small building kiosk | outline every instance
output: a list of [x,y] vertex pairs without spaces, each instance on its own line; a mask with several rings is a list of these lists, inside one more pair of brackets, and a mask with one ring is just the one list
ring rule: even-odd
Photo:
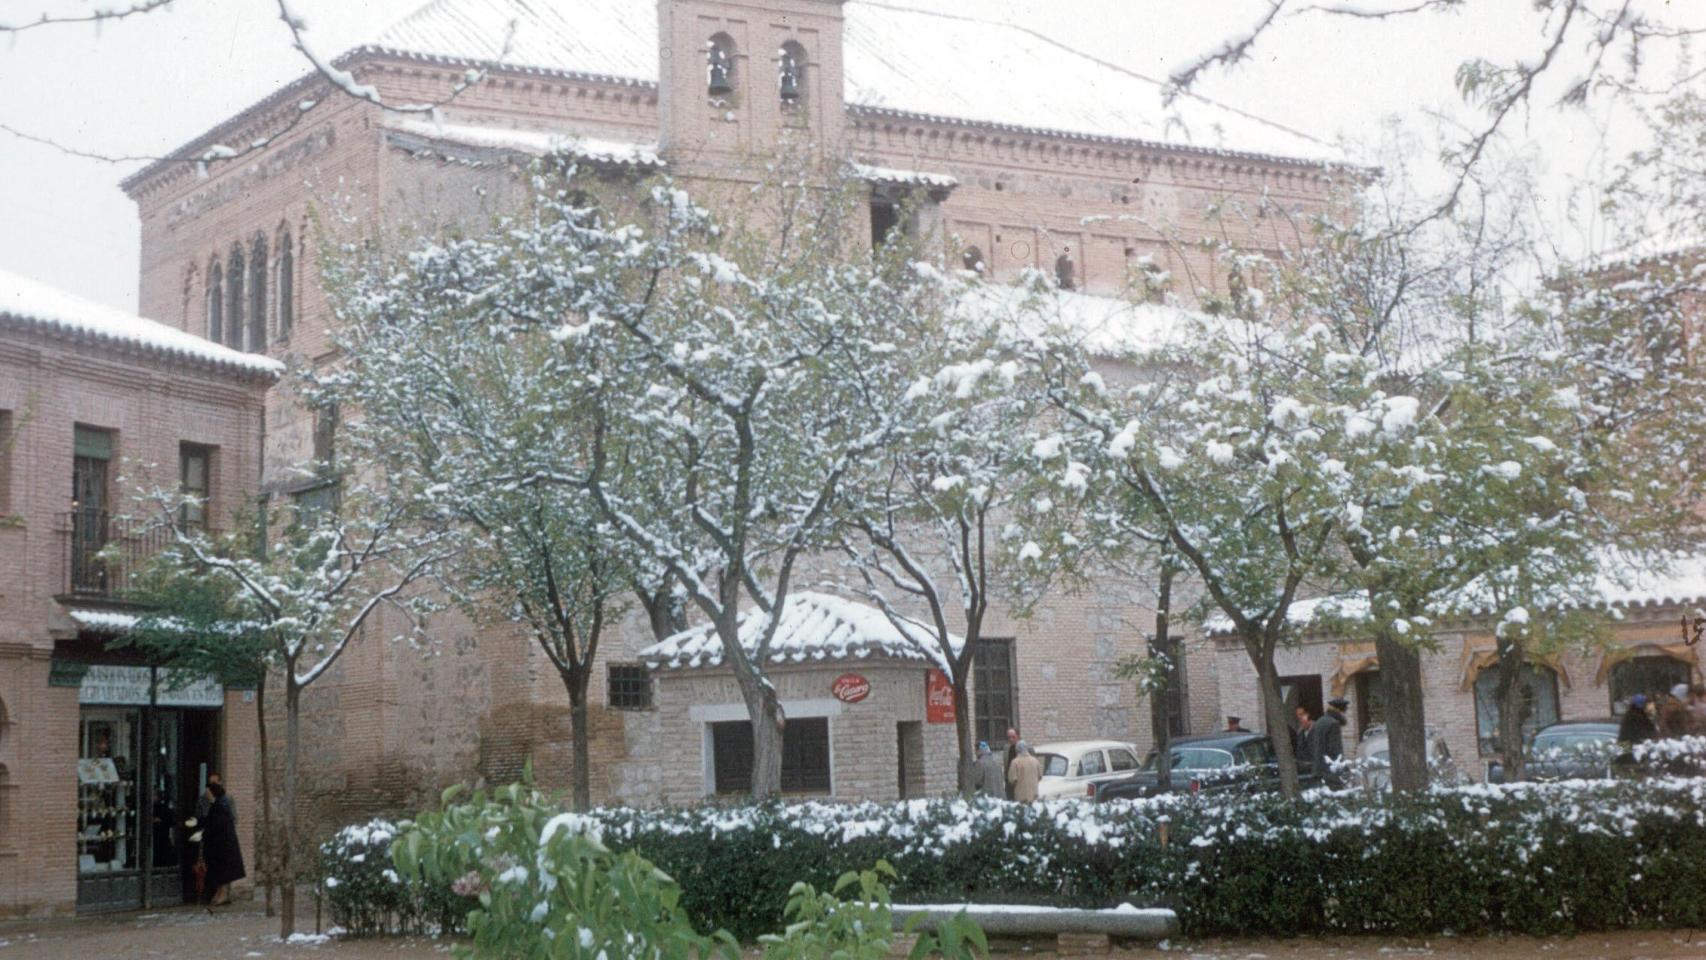
[[[801,590],[787,596],[764,669],[778,691],[785,717],[782,792],[790,796],[879,801],[941,795],[955,790],[957,754],[952,697],[943,695],[947,679],[937,667],[937,640],[923,625],[907,623],[905,631],[877,608],[829,594]],[[678,804],[749,793],[754,751],[747,710],[715,629],[708,625],[679,633],[640,652],[657,679],[656,703],[665,737],[679,747],[666,752],[662,802]],[[755,650],[764,619],[750,610],[740,618],[740,640],[749,652]]]

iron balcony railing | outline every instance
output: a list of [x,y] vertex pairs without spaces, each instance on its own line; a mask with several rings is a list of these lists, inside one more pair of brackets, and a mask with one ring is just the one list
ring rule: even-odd
[[65,538],[66,575],[64,593],[73,596],[111,599],[123,597],[132,586],[132,578],[150,558],[160,553],[173,542],[173,530],[158,520],[115,515],[99,510],[81,508],[62,515],[60,527]]

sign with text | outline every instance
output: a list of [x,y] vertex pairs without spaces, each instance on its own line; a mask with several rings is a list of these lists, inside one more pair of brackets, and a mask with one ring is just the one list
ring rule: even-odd
[[846,703],[857,703],[867,698],[871,690],[871,685],[868,679],[857,673],[847,673],[836,678],[832,684],[831,691],[835,698]]
[[[149,705],[150,669],[144,666],[98,665],[89,665],[79,685],[79,702],[83,704]],[[224,701],[223,687],[210,677],[178,677],[170,670],[160,670],[155,699],[156,705],[213,708],[222,706]]]
[[950,679],[942,670],[931,668],[927,673],[926,696],[926,716],[929,723],[937,724],[954,723],[956,718],[953,686]]

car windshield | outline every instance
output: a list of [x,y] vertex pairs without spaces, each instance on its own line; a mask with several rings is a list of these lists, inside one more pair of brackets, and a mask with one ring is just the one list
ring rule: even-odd
[[1039,754],[1038,758],[1042,763],[1042,776],[1062,777],[1067,775],[1069,763],[1065,756],[1058,754]]

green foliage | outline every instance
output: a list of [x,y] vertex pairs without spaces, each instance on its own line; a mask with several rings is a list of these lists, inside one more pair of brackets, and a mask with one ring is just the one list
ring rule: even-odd
[[390,848],[397,833],[410,825],[378,819],[344,828],[320,847],[322,885],[334,924],[351,936],[415,933],[428,934],[460,932],[468,909],[468,899],[455,894],[448,885],[417,882],[406,882],[391,863]]
[[[879,859],[874,868],[847,872],[837,879],[830,892],[822,892],[807,882],[794,883],[783,912],[787,924],[782,933],[760,936],[764,960],[883,960],[893,947],[894,929],[888,883],[897,877],[892,865]],[[910,960],[938,954],[947,960],[973,960],[988,953],[987,937],[963,912],[940,925],[939,930],[919,935],[909,954]],[[922,917],[914,917],[905,927],[908,934],[917,928]],[[857,898],[846,901],[844,893],[857,886]]]

